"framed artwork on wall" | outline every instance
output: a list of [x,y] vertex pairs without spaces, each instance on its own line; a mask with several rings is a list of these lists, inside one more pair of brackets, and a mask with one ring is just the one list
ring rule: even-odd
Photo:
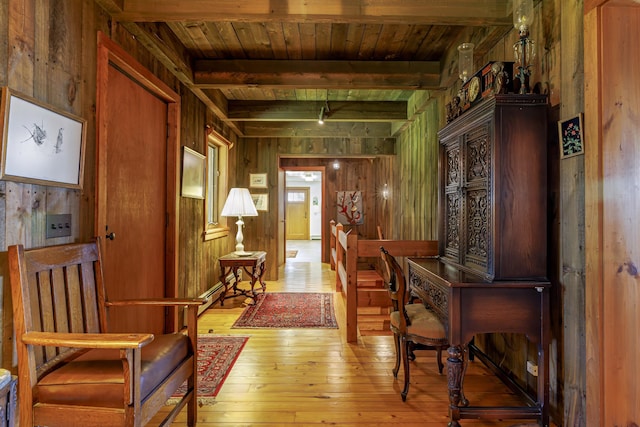
[[45,104],[36,99],[3,86],[0,107],[0,129],[2,136],[2,149],[0,163],[0,179],[45,185],[81,189],[83,184],[86,120],[82,118]]
[[361,225],[364,223],[363,210],[362,195],[361,191],[337,191],[337,220],[339,223],[353,225]]
[[250,174],[250,181],[249,179],[250,185],[249,183],[250,188],[267,188],[267,174],[265,173],[262,173],[258,174]]
[[183,197],[201,199],[205,199],[205,191],[206,157],[196,151],[184,146],[183,149],[183,161],[182,180],[181,193]]
[[584,153],[583,125],[582,120],[582,113],[568,119],[564,120],[558,122],[560,154],[562,159],[582,154]]
[[251,197],[256,207],[256,210],[261,211],[268,211],[268,194],[266,193],[253,193],[252,192]]

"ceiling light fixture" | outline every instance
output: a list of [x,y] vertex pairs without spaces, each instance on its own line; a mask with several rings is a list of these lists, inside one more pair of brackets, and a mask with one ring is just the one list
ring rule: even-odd
[[324,124],[324,120],[328,117],[328,114],[330,111],[328,103],[328,101],[325,101],[325,106],[322,107],[318,118],[318,123],[320,124]]

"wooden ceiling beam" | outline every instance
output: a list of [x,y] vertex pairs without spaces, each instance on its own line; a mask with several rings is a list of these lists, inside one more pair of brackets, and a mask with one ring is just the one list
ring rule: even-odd
[[333,122],[376,122],[407,121],[407,102],[399,101],[382,101],[378,102],[370,101],[330,101],[326,102],[300,101],[232,101],[228,101],[228,119],[238,121],[312,121],[317,122],[322,108],[328,106],[325,118]]
[[243,137],[306,138],[312,137],[339,138],[387,138],[391,137],[391,123],[334,122],[326,121],[323,125],[312,122],[246,122],[242,123]]
[[272,88],[359,89],[440,89],[440,61],[346,61],[328,60],[324,61],[310,60],[217,60],[206,59],[194,61],[194,84],[202,88],[253,87]]
[[407,0],[399,2],[395,0],[253,0],[249,1],[229,0],[184,0],[178,2],[174,0],[128,0],[117,10],[113,3],[121,5],[122,1],[97,0],[101,3],[108,3],[114,18],[119,21],[142,22],[199,21],[232,21],[261,23],[276,22],[307,22],[416,24],[437,25],[478,26],[510,25],[511,0],[458,0],[454,2],[438,0]]

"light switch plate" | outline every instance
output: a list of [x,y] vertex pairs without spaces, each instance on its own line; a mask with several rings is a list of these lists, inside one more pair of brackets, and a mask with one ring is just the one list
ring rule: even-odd
[[46,214],[46,239],[53,238],[71,236],[71,214]]

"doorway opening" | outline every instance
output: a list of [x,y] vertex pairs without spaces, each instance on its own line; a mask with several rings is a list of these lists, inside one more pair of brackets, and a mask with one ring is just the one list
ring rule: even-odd
[[286,250],[285,263],[292,262],[321,261],[322,232],[322,196],[323,172],[316,170],[286,170],[285,175],[285,239]]

